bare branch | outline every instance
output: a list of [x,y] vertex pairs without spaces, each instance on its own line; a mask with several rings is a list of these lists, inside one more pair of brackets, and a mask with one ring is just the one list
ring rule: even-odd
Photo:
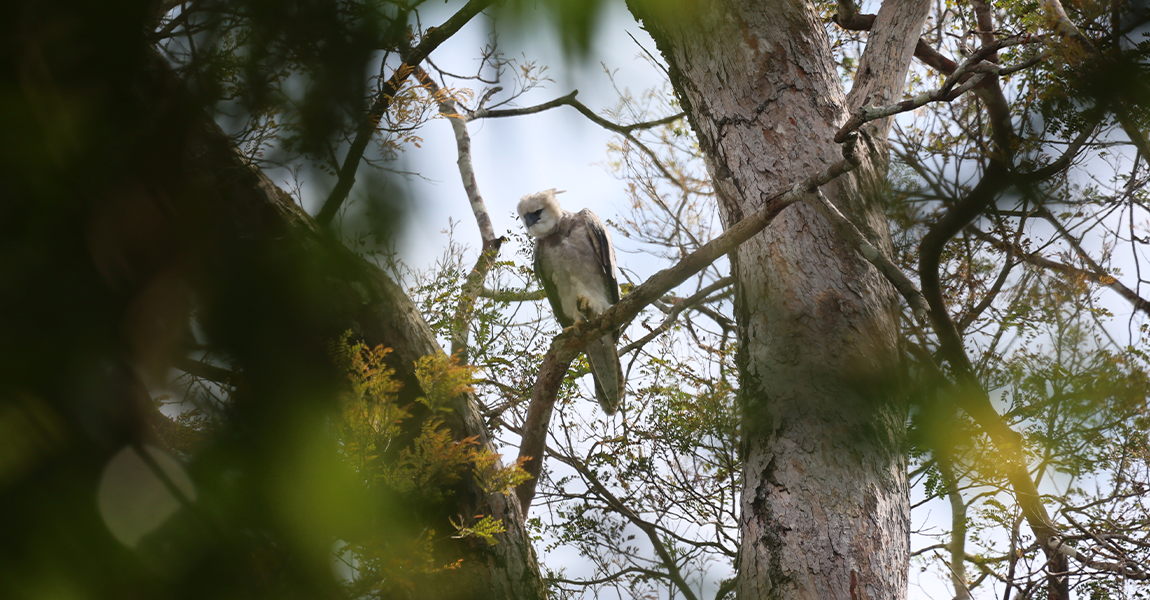
[[619,571],[597,579],[579,580],[572,580],[556,577],[545,580],[550,582],[584,586],[598,585],[615,581],[626,575],[633,573],[638,573],[649,577],[661,579],[667,579],[668,575],[665,573],[637,567],[628,567]]
[[1028,38],[1019,37],[1008,40],[1003,40],[992,45],[981,48],[955,69],[938,89],[919,94],[913,98],[882,107],[863,106],[858,109],[836,134],[835,142],[842,143],[848,133],[855,131],[866,123],[918,108],[932,102],[944,101],[949,102],[959,97],[979,85],[988,74],[996,75],[1002,72],[1013,72],[1034,64],[1038,60],[1028,60],[1021,66],[1004,68],[984,60],[986,56],[992,53],[997,49],[1031,42]]
[[734,280],[732,276],[722,278],[703,288],[691,296],[680,300],[673,305],[662,323],[642,338],[620,349],[618,353],[623,355],[643,346],[659,335],[668,331],[681,312],[704,300],[716,291],[732,284]]
[[869,242],[864,234],[856,227],[854,223],[839,211],[820,190],[807,197],[807,202],[834,226],[837,232],[865,259],[877,268],[882,275],[894,286],[907,302],[918,321],[925,323],[929,308],[923,295],[905,273],[884,254]]
[[[857,9],[850,1],[839,3],[838,7],[839,13],[833,16],[832,20],[841,27],[847,30],[856,31],[869,31],[873,26],[877,15],[871,14],[858,14]],[[958,67],[957,63],[944,56],[932,47],[924,40],[920,38],[917,42],[914,51],[914,56],[927,65],[944,74],[949,75]],[[844,4],[850,7],[844,10]],[[850,10],[856,11],[848,14]]]
[[474,120],[486,118],[499,118],[521,116],[538,113],[561,106],[568,105],[570,101],[573,101],[579,90],[574,90],[569,94],[535,106],[510,109],[479,109],[466,115],[468,120]]
[[1139,129],[1124,106],[1117,106],[1114,111],[1119,123],[1143,157],[1150,158],[1150,145],[1144,132]]
[[1143,581],[1150,580],[1150,572],[1143,570],[1137,570],[1125,564],[1114,562],[1095,560],[1084,552],[1066,544],[1064,540],[1053,536],[1047,543],[1049,547],[1060,555],[1074,559],[1083,565],[1095,569],[1119,574],[1124,578]]
[[484,281],[499,252],[503,238],[496,238],[487,209],[478,188],[471,156],[471,141],[464,118],[459,115],[455,101],[437,85],[424,69],[416,66],[414,70],[418,81],[439,101],[439,111],[451,122],[457,145],[457,165],[465,191],[482,238],[482,247],[479,258],[463,284],[459,301],[453,316],[451,353],[458,356],[461,364],[468,364],[468,343],[475,302],[482,290]]
[[414,71],[419,82],[438,100],[440,113],[447,117],[453,129],[457,145],[457,164],[463,185],[485,246],[494,242],[496,238],[487,209],[478,188],[471,156],[471,140],[463,117],[459,115],[455,101],[439,87],[423,68],[416,67]]
[[498,118],[538,113],[553,108],[566,105],[574,108],[594,123],[606,129],[622,135],[629,141],[644,151],[660,171],[669,180],[677,182],[677,178],[670,173],[654,153],[632,133],[636,130],[647,129],[671,123],[684,117],[685,113],[680,113],[656,120],[637,123],[629,125],[619,125],[601,117],[575,98],[579,90],[574,90],[570,94],[536,106],[517,109],[485,110],[476,111],[470,115],[469,119],[484,118]]
[[1082,270],[1075,267],[1047,259],[1036,253],[1025,255],[1025,260],[1041,267],[1058,271],[1066,275],[1092,281],[1109,288],[1117,293],[1129,302],[1137,310],[1150,315],[1150,302],[1140,296],[1116,278],[1103,272]]
[[1116,278],[1105,272],[1081,246],[1077,239],[1044,207],[1039,207],[1039,215],[1053,225],[1061,237],[1069,243],[1079,257],[1089,268],[1088,270],[1080,269],[1038,257],[1033,258],[1034,264],[1057,270],[1067,275],[1082,277],[1108,287],[1116,292],[1132,304],[1134,308],[1150,315],[1150,303],[1122,283]]
[[640,122],[627,125],[620,125],[602,118],[576,99],[579,90],[574,90],[568,94],[545,103],[530,107],[512,109],[478,110],[468,115],[468,120],[484,118],[500,118],[539,113],[549,109],[564,105],[573,107],[590,120],[606,129],[625,135],[637,130],[648,129],[672,123],[684,117],[685,113],[680,112],[657,120]]
[[645,534],[657,554],[668,571],[667,575],[687,600],[699,600],[683,577],[674,558],[659,536],[655,525],[643,519],[602,484],[598,478],[583,462],[558,455],[554,455],[558,459],[579,472],[590,485],[597,495],[607,502],[611,509],[628,520]]

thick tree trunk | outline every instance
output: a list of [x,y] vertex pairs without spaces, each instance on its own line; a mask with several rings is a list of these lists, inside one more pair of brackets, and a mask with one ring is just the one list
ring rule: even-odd
[[[198,204],[192,211],[204,215],[215,215],[209,227],[213,238],[226,240],[230,251],[257,253],[255,261],[300,260],[327,265],[326,314],[318,316],[319,326],[332,337],[349,328],[369,346],[381,344],[393,349],[389,364],[403,384],[400,404],[413,405],[416,397],[424,394],[413,372],[416,359],[443,351],[426,323],[405,292],[380,269],[333,240],[288,195],[242,157],[231,141],[215,123],[203,116],[190,122],[186,148],[188,177],[203,187],[183,197]],[[470,522],[486,514],[501,520],[506,528],[493,546],[479,539],[459,540],[449,558],[463,558],[459,568],[438,573],[431,582],[432,589],[417,590],[417,595],[441,598],[500,598],[532,600],[547,597],[531,541],[520,520],[518,500],[513,493],[487,494],[471,476],[455,490],[456,502],[439,526],[450,532],[449,518]],[[490,449],[491,440],[473,394],[459,395],[445,419],[458,439],[471,437]],[[162,99],[184,93],[173,71],[157,54],[149,64],[157,87],[148,89]]]
[[[0,378],[0,413],[22,397],[53,425],[39,455],[31,454],[25,480],[5,470],[0,499],[16,506],[19,526],[0,526],[9,535],[2,589],[13,572],[33,583],[67,581],[75,593],[97,598],[111,581],[107,597],[131,596],[145,589],[187,597],[220,595],[221,587],[255,596],[324,598],[339,595],[329,569],[331,532],[379,525],[344,515],[314,515],[321,535],[295,540],[282,513],[284,484],[274,484],[268,465],[294,464],[283,457],[301,453],[301,428],[325,433],[325,422],[336,410],[337,380],[326,345],[350,328],[369,344],[387,345],[408,405],[422,393],[413,372],[415,359],[442,350],[405,293],[379,269],[335,241],[260,171],[249,164],[192,96],[169,63],[143,38],[142,11],[83,3],[26,2],[18,17],[0,25],[7,48],[0,56],[0,70],[13,109],[0,117],[6,152],[21,160],[0,182],[0,261],[7,283],[0,329],[21,352],[6,352]],[[221,438],[212,450],[240,475],[223,494],[209,474],[199,478],[208,507],[196,511],[208,524],[183,556],[191,566],[162,581],[104,532],[91,500],[105,461],[126,444],[150,441],[147,419],[157,415],[142,379],[163,377],[179,352],[193,306],[198,321],[243,369],[239,397],[229,407],[235,440]],[[456,487],[451,504],[432,516],[437,542],[451,535],[450,518],[468,524],[480,514],[501,519],[507,530],[493,547],[478,539],[453,540],[447,563],[463,562],[412,593],[425,598],[545,598],[546,591],[514,494],[487,494],[470,478]],[[447,421],[455,436],[491,444],[473,395],[458,396]],[[285,553],[285,568],[243,571],[260,562],[248,543],[264,543],[259,554]],[[383,502],[362,512],[400,522],[409,517]],[[293,472],[287,480],[301,488],[325,485]],[[45,436],[33,430],[16,441],[39,441]]]
[[[783,212],[773,225],[732,254],[736,290],[745,462],[740,524],[742,539],[737,588],[741,598],[904,598],[908,563],[909,509],[905,459],[906,404],[898,388],[899,353],[896,298],[890,285],[838,237],[831,225],[803,203]],[[752,212],[773,192],[841,158],[832,137],[851,109],[868,100],[878,105],[898,96],[928,7],[925,2],[887,2],[879,16],[851,98],[844,96],[820,16],[814,6],[799,2],[745,3],[720,0],[658,5],[632,0],[632,9],[656,39],[709,163],[726,227]],[[886,170],[882,128],[872,130],[870,161],[824,191],[847,216],[877,232],[873,245],[888,252],[891,246],[877,193]]]

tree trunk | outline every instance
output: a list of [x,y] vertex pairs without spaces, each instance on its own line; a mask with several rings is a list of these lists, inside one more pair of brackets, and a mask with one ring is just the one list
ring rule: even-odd
[[[90,495],[108,458],[126,444],[150,441],[146,420],[157,413],[142,379],[164,376],[181,350],[190,312],[243,370],[237,397],[228,408],[234,440],[218,438],[213,460],[225,454],[239,481],[198,514],[210,523],[187,556],[199,567],[174,574],[168,589],[186,597],[219,595],[223,588],[283,598],[338,596],[329,556],[336,528],[379,526],[342,515],[314,515],[322,535],[296,540],[277,511],[284,501],[266,466],[304,451],[291,435],[308,427],[323,434],[338,397],[328,344],[349,328],[370,345],[387,345],[406,405],[422,394],[413,372],[415,359],[442,350],[409,298],[383,272],[336,241],[243,156],[197,102],[173,68],[144,38],[140,11],[64,3],[26,3],[0,30],[11,43],[0,64],[14,109],[0,118],[6,150],[21,160],[0,185],[2,265],[10,284],[0,328],[21,346],[22,353],[5,352],[0,410],[21,395],[53,424],[51,442],[26,481],[6,479],[0,493],[24,510],[5,550],[20,548],[20,569],[34,584],[54,577],[100,598],[101,586],[116,579],[112,597],[135,585],[156,591],[161,583],[103,532]],[[439,540],[450,537],[450,518],[468,524],[480,514],[501,519],[506,529],[494,546],[475,538],[450,541],[450,561],[464,560],[412,594],[432,598],[545,598],[546,590],[514,494],[487,494],[467,476],[433,524]],[[473,395],[458,396],[446,421],[454,436],[491,444]],[[257,562],[249,538],[258,538],[264,555],[282,551],[291,567],[271,570],[267,578],[246,569]],[[403,521],[381,502],[372,514]],[[299,475],[298,488],[324,485]],[[215,483],[206,475],[195,482],[210,491]],[[20,543],[37,544],[40,552],[25,552]],[[20,439],[39,440],[35,430]]]
[[[192,121],[187,139],[187,176],[203,186],[194,193],[182,196],[199,204],[191,211],[215,216],[210,226],[212,237],[238,244],[259,254],[256,262],[299,259],[327,265],[326,314],[317,317],[321,328],[333,337],[349,328],[369,346],[382,345],[393,349],[388,361],[402,385],[400,405],[413,405],[417,396],[424,395],[414,374],[415,361],[424,356],[443,352],[429,327],[407,295],[379,267],[363,259],[332,238],[283,191],[239,154],[233,143],[215,123],[204,115]],[[513,493],[486,494],[470,475],[455,490],[455,504],[442,517],[441,531],[450,531],[449,518],[469,524],[485,514],[501,520],[507,531],[495,536],[499,543],[492,546],[478,539],[458,540],[449,558],[463,560],[459,568],[440,572],[430,582],[432,589],[416,590],[416,597],[538,599],[547,597],[532,544],[521,522],[518,501]],[[494,448],[474,396],[470,393],[458,396],[445,420],[457,439],[473,437],[483,446]],[[181,83],[164,60],[154,53],[150,63],[160,97],[184,94]]]
[[[837,236],[832,226],[801,202],[782,213],[768,229],[748,241],[731,256],[736,292],[745,463],[740,525],[742,539],[737,588],[741,598],[905,598],[908,564],[909,508],[905,450],[906,402],[899,389],[898,302],[890,285]],[[771,194],[841,158],[832,137],[850,110],[868,102],[879,105],[901,96],[905,75],[928,8],[924,1],[883,3],[850,98],[844,95],[818,9],[802,2],[742,3],[718,0],[669,4],[630,0],[631,8],[651,33],[668,64],[672,82],[703,148],[719,199],[720,213],[726,228],[752,212]],[[871,128],[870,157],[858,170],[824,190],[843,213],[874,232],[872,244],[889,253],[891,245],[878,195],[885,172],[884,126]]]

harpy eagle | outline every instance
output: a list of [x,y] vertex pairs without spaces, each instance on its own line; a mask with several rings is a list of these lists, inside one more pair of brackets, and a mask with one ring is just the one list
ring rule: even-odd
[[[534,269],[543,286],[556,318],[565,329],[580,321],[597,317],[618,301],[620,296],[614,250],[610,237],[602,221],[588,209],[573,213],[563,210],[555,197],[560,192],[553,189],[524,196],[516,207],[529,234],[535,238]],[[615,413],[624,395],[625,383],[616,346],[618,330],[590,343],[584,350],[591,368],[598,401],[608,415]]]

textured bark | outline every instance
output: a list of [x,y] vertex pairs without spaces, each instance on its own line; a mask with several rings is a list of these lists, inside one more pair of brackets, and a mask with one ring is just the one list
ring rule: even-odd
[[[898,350],[896,300],[891,287],[810,207],[801,203],[783,212],[769,228],[732,253],[740,347],[739,362],[744,419],[744,485],[740,526],[742,539],[737,589],[741,598],[904,598],[908,563],[909,509],[904,447],[906,407],[897,385]],[[928,8],[925,2],[886,2],[878,16],[849,101],[841,88],[817,9],[799,2],[771,3],[702,2],[646,4],[632,0],[631,8],[652,34],[668,64],[672,81],[706,155],[726,226],[755,211],[774,189],[800,175],[833,163],[840,153],[832,138],[851,110],[866,103],[883,104],[898,97]],[[876,233],[870,242],[885,253],[891,249],[883,214],[873,196],[885,175],[884,126],[870,128],[872,154],[859,170],[823,188],[842,213]]]
[[[357,515],[316,514],[311,534],[299,536],[288,530],[301,519],[282,515],[285,486],[321,486],[309,470],[275,475],[274,469],[294,470],[294,453],[337,461],[334,440],[320,448],[298,443],[315,431],[323,436],[337,401],[340,374],[330,366],[329,343],[350,327],[368,343],[390,346],[405,405],[422,393],[412,371],[415,359],[440,350],[428,327],[400,288],[375,267],[339,244],[245,158],[207,115],[175,70],[144,38],[142,3],[35,2],[18,3],[13,18],[0,21],[0,75],[7,104],[0,121],[6,160],[17,162],[0,177],[0,266],[7,293],[0,293],[0,335],[10,348],[0,365],[0,438],[16,450],[34,448],[23,474],[4,467],[0,501],[12,517],[0,523],[0,598],[43,595],[42,582],[65,581],[70,594],[89,598],[160,597],[334,598],[343,596],[330,571],[330,540],[393,530],[387,526],[411,517],[408,507],[374,495],[350,502]],[[106,532],[92,499],[108,459],[125,446],[152,442],[150,418],[172,424],[155,409],[145,381],[166,382],[167,371],[182,351],[192,308],[198,324],[242,370],[225,428],[190,469],[201,494],[185,537],[180,526],[156,536],[156,551],[133,555]],[[450,499],[420,514],[445,537],[455,521],[491,514],[508,528],[494,547],[476,539],[447,542],[460,567],[412,591],[412,596],[432,598],[544,598],[546,591],[513,494],[485,495],[475,481],[463,481]],[[453,435],[489,441],[473,396],[461,395],[448,416]],[[18,418],[26,411],[29,435],[13,430],[12,406]],[[179,568],[151,570],[177,554]],[[229,482],[221,492],[214,475],[225,473]],[[225,380],[229,375],[201,368],[209,376]],[[363,491],[352,483],[348,495]]]

